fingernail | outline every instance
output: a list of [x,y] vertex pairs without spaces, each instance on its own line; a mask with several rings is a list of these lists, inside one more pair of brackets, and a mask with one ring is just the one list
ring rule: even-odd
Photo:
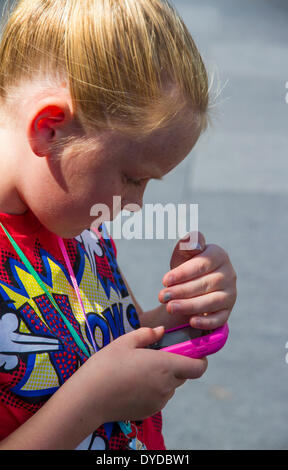
[[170,292],[166,292],[163,297],[163,301],[165,302],[169,302],[167,301],[171,300],[172,297]]
[[164,328],[164,326],[159,326],[152,329],[157,333],[163,332]]

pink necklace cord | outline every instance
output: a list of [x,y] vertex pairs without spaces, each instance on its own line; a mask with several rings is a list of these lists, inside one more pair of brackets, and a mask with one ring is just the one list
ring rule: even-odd
[[98,348],[94,339],[86,314],[84,306],[79,289],[79,288],[70,260],[63,240],[61,237],[57,236],[58,242],[59,245],[66,263],[69,274],[79,302],[81,309],[83,313],[88,330],[90,335],[91,341],[93,345],[94,351],[97,352]]

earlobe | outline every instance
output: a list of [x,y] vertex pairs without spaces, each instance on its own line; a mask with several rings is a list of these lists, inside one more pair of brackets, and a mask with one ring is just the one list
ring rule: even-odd
[[32,120],[29,127],[29,140],[31,148],[34,153],[39,156],[48,156],[51,143],[55,140],[56,136],[56,130],[62,125],[65,120],[65,113],[60,107],[51,105],[44,108],[42,108]]

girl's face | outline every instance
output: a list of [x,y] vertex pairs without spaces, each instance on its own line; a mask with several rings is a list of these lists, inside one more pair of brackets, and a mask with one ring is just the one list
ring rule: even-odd
[[[105,220],[112,220],[123,207],[132,204],[142,207],[143,195],[148,182],[152,179],[160,179],[178,165],[188,154],[194,146],[200,134],[199,122],[193,121],[191,111],[185,112],[182,118],[168,128],[156,131],[141,141],[135,141],[117,132],[107,131],[99,135],[80,136],[65,147],[60,154],[44,158],[35,158],[35,165],[30,175],[29,184],[25,188],[25,202],[44,226],[53,232],[64,238],[70,238],[80,234],[83,230],[88,229],[98,216],[96,203],[106,205],[109,213]],[[117,196],[122,205],[113,213],[113,196]]]

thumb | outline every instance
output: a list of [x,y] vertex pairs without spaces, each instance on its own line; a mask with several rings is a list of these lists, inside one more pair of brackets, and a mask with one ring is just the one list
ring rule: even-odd
[[155,328],[151,328],[143,327],[136,330],[126,335],[126,339],[128,340],[129,344],[132,348],[144,348],[160,340],[163,335],[165,330],[163,326]]
[[178,241],[175,247],[171,257],[170,264],[170,268],[173,269],[177,267],[203,251],[205,250],[206,245],[206,241],[204,235],[200,232],[189,232],[186,236]]

